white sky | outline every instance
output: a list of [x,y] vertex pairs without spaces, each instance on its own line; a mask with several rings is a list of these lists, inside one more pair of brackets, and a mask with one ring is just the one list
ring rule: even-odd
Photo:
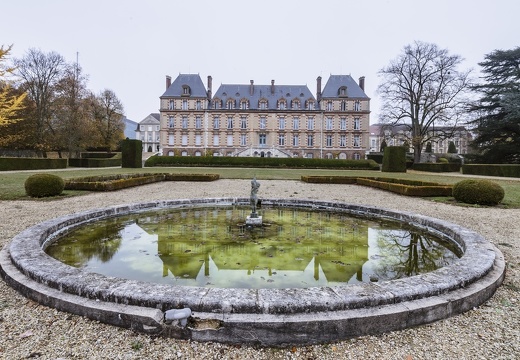
[[380,82],[377,72],[400,54],[402,48],[416,40],[434,43],[466,59],[461,69],[473,68],[478,72],[483,56],[497,49],[513,49],[520,45],[520,0],[439,0],[435,1],[413,0],[264,0],[258,1],[236,0],[152,0],[143,1],[97,0],[82,1],[61,0],[5,0],[1,6],[0,45],[13,45],[12,57],[22,57],[29,48],[58,52],[69,62],[75,62],[77,53],[83,70],[89,77],[88,88],[97,93],[106,88],[113,90],[123,103],[127,117],[138,122],[159,109],[159,98],[165,90],[165,75],[171,75],[173,79],[180,73],[199,73],[205,85],[209,74],[213,77],[213,94],[221,83],[270,84],[272,78],[278,84],[294,85],[306,84],[315,96],[316,77],[323,76],[323,88],[330,74],[351,74],[356,81],[361,75],[366,77],[365,91],[371,99],[371,123],[377,122],[380,103],[375,90]]

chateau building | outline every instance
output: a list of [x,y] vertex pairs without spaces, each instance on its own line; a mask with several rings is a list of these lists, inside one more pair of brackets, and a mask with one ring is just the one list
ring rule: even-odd
[[181,74],[172,82],[170,77],[166,76],[166,90],[160,98],[160,148],[165,156],[205,156],[299,157],[318,158],[363,159],[369,145],[369,128],[370,100],[364,91],[364,77],[359,78],[359,84],[349,75],[331,75],[322,91],[321,77],[317,77],[317,92],[315,97],[306,85],[277,85],[273,79],[269,85],[256,85],[252,79],[249,84],[221,84],[213,96],[212,77],[208,75],[207,90],[198,74]]
[[149,115],[138,124],[136,131],[136,140],[142,140],[143,152],[159,152],[161,148],[160,141],[160,113],[153,113]]

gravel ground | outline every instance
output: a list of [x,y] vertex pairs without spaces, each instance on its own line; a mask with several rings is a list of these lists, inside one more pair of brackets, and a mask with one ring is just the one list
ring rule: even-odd
[[[459,223],[480,233],[496,245],[504,254],[507,262],[507,273],[505,283],[487,303],[464,314],[421,327],[375,336],[368,336],[330,344],[282,349],[224,345],[215,343],[198,343],[143,335],[45,307],[25,298],[0,280],[0,358],[5,359],[37,358],[42,359],[339,359],[520,359],[520,209],[468,208],[399,196],[378,190],[352,185],[320,185],[303,183],[298,181],[264,181],[259,192],[260,198],[290,197],[312,199],[329,199],[414,212]],[[98,207],[160,199],[247,196],[250,185],[248,180],[221,180],[211,183],[183,183],[163,182],[110,193],[95,193],[79,197],[45,201],[0,201],[0,246],[6,245],[10,239],[25,228],[50,218]]]

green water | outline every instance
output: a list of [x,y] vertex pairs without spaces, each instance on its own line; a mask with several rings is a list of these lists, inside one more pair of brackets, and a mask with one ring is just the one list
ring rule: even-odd
[[454,262],[460,255],[455,248],[432,237],[397,223],[371,221],[339,214],[292,209],[265,208],[260,210],[265,225],[260,228],[247,229],[243,222],[250,212],[250,208],[230,207],[224,208],[165,210],[135,214],[101,221],[75,229],[51,244],[46,250],[49,255],[65,263],[88,271],[122,278],[186,286],[241,288],[294,288],[389,280],[431,271]]

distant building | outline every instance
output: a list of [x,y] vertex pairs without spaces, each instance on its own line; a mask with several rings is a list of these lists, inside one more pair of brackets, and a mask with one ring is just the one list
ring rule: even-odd
[[349,75],[330,75],[322,93],[321,77],[317,77],[317,92],[315,97],[306,85],[277,85],[273,79],[270,85],[256,85],[252,79],[249,84],[221,84],[213,96],[211,76],[208,76],[207,90],[198,74],[180,74],[172,83],[170,76],[166,77],[166,90],[160,98],[160,147],[167,156],[200,156],[208,154],[212,156],[289,157],[363,159],[368,148],[369,130],[370,98],[364,92],[364,77],[359,78],[359,84]]
[[135,131],[137,124],[137,122],[131,120],[125,117],[123,118],[124,124],[124,138],[135,139]]
[[151,113],[138,124],[135,128],[135,138],[142,141],[143,151],[144,152],[156,153],[161,151],[160,138],[160,117],[159,113]]
[[[472,139],[472,133],[462,126],[451,127],[449,126],[432,126],[428,132],[428,136],[431,137],[432,153],[448,153],[449,142],[453,141],[457,150],[457,154],[468,154],[469,144]],[[410,126],[403,124],[394,125],[390,124],[375,124],[370,126],[370,152],[379,152],[384,139],[388,146],[401,146],[407,142],[410,146],[408,151],[413,153],[413,148],[411,145],[411,135]]]

